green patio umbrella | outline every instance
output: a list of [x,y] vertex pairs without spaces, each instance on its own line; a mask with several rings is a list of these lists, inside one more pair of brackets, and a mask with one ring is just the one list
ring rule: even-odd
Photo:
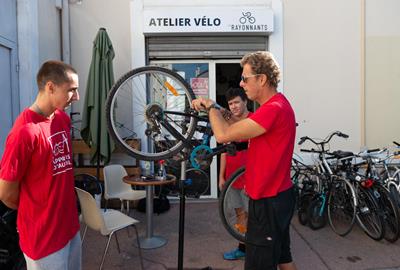
[[106,164],[110,161],[111,154],[115,146],[108,133],[106,124],[105,107],[105,102],[108,93],[114,83],[113,67],[112,62],[115,55],[111,41],[105,29],[100,27],[93,44],[92,58],[87,83],[85,98],[82,115],[81,137],[91,149],[91,163],[97,165],[97,177],[99,177],[99,168],[101,160]]

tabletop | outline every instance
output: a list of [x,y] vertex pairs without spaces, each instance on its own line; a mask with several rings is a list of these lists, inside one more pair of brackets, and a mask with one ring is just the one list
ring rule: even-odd
[[159,180],[152,178],[147,178],[149,177],[143,178],[141,176],[135,175],[128,175],[124,177],[123,176],[123,181],[126,183],[133,185],[144,186],[149,186],[151,185],[156,186],[170,184],[174,183],[176,181],[176,177],[174,175],[168,174],[167,175],[167,179],[165,180]]

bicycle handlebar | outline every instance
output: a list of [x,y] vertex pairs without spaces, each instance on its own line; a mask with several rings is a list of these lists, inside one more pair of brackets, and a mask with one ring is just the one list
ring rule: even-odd
[[327,151],[323,151],[314,149],[313,148],[311,149],[300,149],[301,152],[314,153],[325,154],[330,155],[334,155],[334,154]]
[[346,139],[350,136],[339,131],[336,131],[329,135],[329,137],[327,139],[320,142],[317,142],[311,138],[307,136],[301,137],[299,142],[298,145],[299,145],[303,144],[307,139],[316,145],[320,145],[322,146],[328,143],[333,138],[331,137],[335,136],[335,135]]
[[399,143],[395,141],[392,142],[397,146],[400,147],[400,143]]

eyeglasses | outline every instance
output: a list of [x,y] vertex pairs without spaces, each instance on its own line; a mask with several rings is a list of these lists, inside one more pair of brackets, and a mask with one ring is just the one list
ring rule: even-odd
[[247,83],[247,80],[252,77],[255,77],[263,74],[252,74],[254,75],[246,76],[241,75],[241,81],[244,81],[242,82]]

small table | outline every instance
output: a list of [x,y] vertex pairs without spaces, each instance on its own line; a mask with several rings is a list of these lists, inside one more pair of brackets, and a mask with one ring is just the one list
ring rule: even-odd
[[129,175],[124,177],[123,180],[126,183],[133,185],[144,186],[146,191],[146,237],[139,237],[140,247],[144,249],[151,249],[161,247],[167,243],[167,239],[160,236],[153,236],[153,206],[154,190],[154,186],[158,186],[175,183],[176,177],[173,175],[167,174],[167,180],[162,180],[148,179],[144,180],[136,175]]

